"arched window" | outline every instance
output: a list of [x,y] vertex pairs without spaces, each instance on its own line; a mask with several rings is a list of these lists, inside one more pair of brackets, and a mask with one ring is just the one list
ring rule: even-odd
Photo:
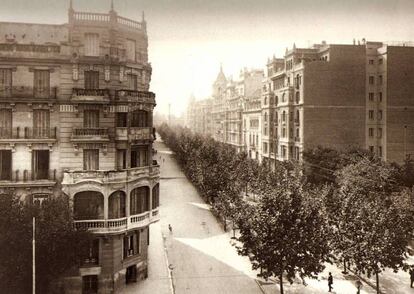
[[143,187],[135,188],[135,189],[131,191],[130,198],[130,215],[133,215],[140,214],[146,211],[149,211],[149,187]]
[[296,93],[296,103],[299,103],[300,99],[300,93],[298,90]]
[[74,211],[75,219],[79,220],[98,219],[104,219],[104,198],[102,193],[94,191],[83,191],[75,194],[74,199]]
[[274,101],[274,98],[272,97],[270,97],[270,105],[273,105]]
[[160,205],[159,200],[159,183],[155,185],[152,190],[152,209],[156,209]]
[[126,196],[124,192],[122,191],[117,191],[112,193],[109,197],[108,202],[109,207],[108,208],[108,218],[111,219],[121,218],[126,216]]
[[279,104],[278,103],[278,96],[275,96],[275,105]]
[[282,96],[282,102],[285,102],[285,93],[283,93]]
[[278,113],[279,112],[275,111],[275,122],[278,123]]
[[149,127],[149,119],[148,112],[143,110],[136,110],[131,113],[131,121],[130,126],[133,127]]
[[286,120],[286,113],[284,110],[282,113],[282,122],[285,122]]
[[295,119],[296,123],[298,123],[299,125],[300,119],[300,115],[299,110],[296,110],[296,114]]

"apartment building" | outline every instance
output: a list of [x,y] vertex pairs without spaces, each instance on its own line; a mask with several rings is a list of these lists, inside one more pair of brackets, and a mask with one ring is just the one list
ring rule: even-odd
[[152,115],[155,104],[155,94],[148,91],[152,69],[148,62],[146,22],[144,17],[140,22],[120,17],[112,7],[108,14],[75,11],[71,3],[68,13],[68,23],[60,25],[0,22],[0,195],[17,195],[24,201],[40,205],[49,198],[68,194],[72,201],[76,227],[89,229],[96,236],[89,249],[89,254],[80,261],[79,268],[73,269],[61,283],[64,293],[114,293],[126,284],[146,278],[148,274],[147,250],[149,243],[149,225],[159,219],[159,167],[152,157],[155,132],[152,126]]
[[329,45],[323,42],[310,48],[297,48],[293,46],[292,50],[287,50],[283,59],[272,58],[267,65],[267,76],[263,83],[262,104],[262,115],[264,120],[274,127],[271,133],[269,125],[263,124],[264,135],[262,140],[263,156],[270,161],[276,160],[301,159],[303,149],[321,146],[342,149],[351,146],[357,146],[368,149],[385,160],[401,162],[414,152],[414,132],[413,93],[414,70],[410,65],[409,59],[414,57],[414,48],[406,46],[392,46],[377,42],[364,42],[350,45]]

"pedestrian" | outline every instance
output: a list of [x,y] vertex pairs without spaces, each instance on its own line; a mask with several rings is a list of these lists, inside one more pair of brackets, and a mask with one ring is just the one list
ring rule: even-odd
[[168,228],[171,234],[172,232],[172,227],[169,223]]
[[333,278],[331,272],[329,272],[328,281],[328,282],[329,291],[330,293],[333,288]]
[[409,269],[410,278],[411,284],[410,282],[410,287],[413,288],[414,276],[414,266],[411,266],[410,271]]

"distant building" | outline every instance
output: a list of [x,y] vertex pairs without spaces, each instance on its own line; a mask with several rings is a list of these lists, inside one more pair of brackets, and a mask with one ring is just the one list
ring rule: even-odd
[[159,167],[156,161],[152,161],[154,133],[152,115],[155,104],[155,94],[148,91],[152,69],[148,62],[146,21],[139,22],[121,17],[113,9],[107,14],[83,12],[76,12],[70,6],[68,24],[60,25],[0,22],[0,197],[15,194],[24,201],[38,205],[50,198],[67,194],[72,200],[76,227],[89,229],[95,236],[88,249],[88,254],[81,259],[79,267],[70,272],[63,282],[64,293],[114,293],[128,283],[146,278],[148,274],[149,225],[159,219]]
[[264,119],[262,144],[265,160],[274,160],[301,159],[303,150],[317,146],[344,148],[354,145],[367,149],[385,160],[400,162],[414,153],[414,68],[411,63],[414,58],[414,47],[390,46],[377,42],[364,42],[360,45],[329,45],[324,42],[309,48],[304,49],[293,46],[292,50],[287,51],[283,59],[274,58],[267,63],[267,77],[262,88],[262,115]]

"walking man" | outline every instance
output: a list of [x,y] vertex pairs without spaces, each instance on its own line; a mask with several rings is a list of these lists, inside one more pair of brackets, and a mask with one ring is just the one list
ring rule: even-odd
[[410,285],[411,288],[413,288],[414,276],[414,266],[411,266],[411,267],[409,271],[411,284]]
[[333,288],[333,277],[331,273],[332,272],[329,272],[328,281],[328,282],[329,291],[330,293]]
[[172,232],[172,227],[169,223],[168,228],[171,234]]
[[362,287],[362,282],[359,280],[357,280],[356,283],[357,290],[357,294],[360,294],[360,291]]

